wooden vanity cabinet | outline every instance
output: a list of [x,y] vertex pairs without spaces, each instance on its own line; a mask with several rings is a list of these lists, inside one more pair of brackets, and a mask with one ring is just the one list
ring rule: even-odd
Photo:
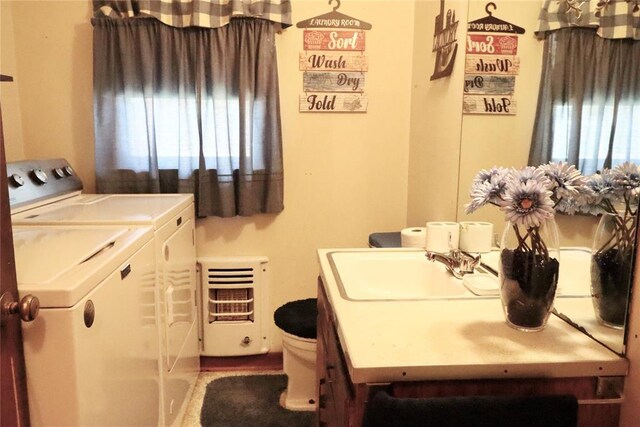
[[320,278],[319,280],[318,295],[317,349],[317,381],[319,400],[318,405],[318,426],[361,427],[365,409],[369,394],[376,389],[383,388],[392,396],[417,398],[492,395],[530,395],[573,394],[580,401],[578,419],[578,427],[617,427],[619,422],[620,404],[619,399],[605,400],[607,396],[599,389],[597,377],[568,378],[531,378],[419,381],[401,381],[388,384],[355,384],[351,382],[347,366],[334,323],[334,315]]
[[321,283],[319,281],[318,304],[317,340],[317,380],[319,401],[318,402],[318,425],[331,427],[336,426],[361,426],[364,409],[369,392],[369,386],[365,384],[353,384],[350,379],[344,358],[344,354],[340,345],[332,318],[333,313]]

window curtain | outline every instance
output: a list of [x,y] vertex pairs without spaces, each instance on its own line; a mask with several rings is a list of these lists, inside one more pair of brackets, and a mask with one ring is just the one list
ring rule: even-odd
[[228,25],[217,28],[173,28],[151,18],[114,19],[94,17],[94,112],[96,156],[96,187],[100,193],[133,193],[194,192],[198,215],[227,217],[280,212],[283,208],[283,177],[280,114],[275,42],[276,23],[260,19],[233,18]]
[[609,167],[626,160],[640,162],[640,42],[629,39],[610,40],[599,37],[594,29],[574,28],[559,30],[547,33],[544,46],[543,68],[534,130],[529,158],[530,165],[562,160],[576,165],[584,174],[591,174],[605,167]]

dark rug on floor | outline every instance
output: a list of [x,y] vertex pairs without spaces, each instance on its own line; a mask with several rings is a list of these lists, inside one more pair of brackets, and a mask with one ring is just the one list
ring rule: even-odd
[[286,375],[248,375],[224,377],[214,380],[207,385],[202,407],[200,420],[203,427],[310,427],[315,425],[316,417],[314,412],[308,411],[290,411],[283,408],[279,405],[279,396],[286,387]]

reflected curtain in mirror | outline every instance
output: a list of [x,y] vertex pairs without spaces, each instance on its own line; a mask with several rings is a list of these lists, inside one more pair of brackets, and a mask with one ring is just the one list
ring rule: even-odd
[[609,39],[618,39],[627,38],[640,40],[640,20],[638,16],[640,9],[640,0],[544,0],[539,16],[539,26],[537,31],[538,37],[546,32],[564,28],[575,28],[579,27],[590,28],[595,28],[598,36]]
[[553,161],[566,161],[575,165],[585,174],[591,174],[605,167],[609,168],[626,161],[640,163],[640,81],[640,42],[629,39],[606,39],[599,37],[594,29],[580,28],[569,28],[546,33],[541,84],[529,160],[531,166]]
[[228,25],[218,28],[173,28],[151,18],[114,19],[94,17],[94,111],[96,150],[96,187],[100,193],[124,193],[194,192],[198,216],[216,215],[224,217],[280,212],[283,208],[282,145],[275,33],[279,24],[261,19],[235,18]]

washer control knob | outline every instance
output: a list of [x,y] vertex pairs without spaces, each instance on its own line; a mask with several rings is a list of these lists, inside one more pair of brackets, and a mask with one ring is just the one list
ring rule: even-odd
[[9,181],[12,186],[16,187],[20,187],[24,185],[25,183],[23,178],[18,174],[13,174],[9,177]]
[[34,181],[38,184],[42,185],[46,183],[48,179],[48,177],[46,173],[40,168],[35,168],[37,169],[32,170],[31,175]]
[[55,168],[52,170],[53,176],[57,179],[61,179],[65,177],[65,174],[62,168]]
[[63,169],[64,173],[68,176],[70,176],[74,175],[74,171],[72,167],[70,166],[65,166]]

